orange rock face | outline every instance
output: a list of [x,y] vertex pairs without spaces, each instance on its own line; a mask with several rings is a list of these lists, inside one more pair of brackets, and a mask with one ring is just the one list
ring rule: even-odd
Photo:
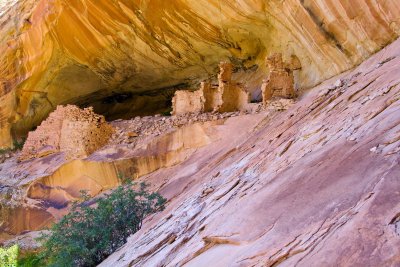
[[44,121],[41,124],[35,131],[29,133],[20,156],[20,160],[24,160],[32,158],[45,156],[57,152],[65,152],[67,158],[77,158],[86,157],[107,143],[113,132],[112,127],[106,123],[104,116],[101,116],[94,113],[92,108],[80,109],[76,106],[68,105],[66,106],[58,106],[56,110]]
[[[251,93],[259,89],[265,69],[264,57],[274,51],[282,51],[284,59],[293,54],[297,55],[303,67],[294,83],[301,88],[310,87],[357,64],[395,39],[400,33],[400,8],[397,1],[359,1],[337,0],[328,1],[306,0],[269,1],[261,0],[241,1],[200,0],[196,1],[176,0],[167,1],[151,0],[146,1],[132,0],[103,1],[93,0],[65,1],[61,0],[19,0],[0,8],[0,147],[11,146],[13,137],[25,136],[29,130],[40,124],[57,105],[65,103],[76,103],[82,106],[94,106],[96,113],[108,115],[133,113],[166,103],[168,98],[160,97],[171,88],[186,88],[193,83],[209,78],[221,60],[233,59],[244,70],[252,70],[253,75],[237,81],[249,83],[248,89]],[[129,96],[115,99],[109,97],[115,95]]]
[[[153,191],[159,191],[168,201],[165,210],[146,218],[142,228],[100,266],[361,266],[400,266],[400,75],[400,6],[398,0],[226,0],[14,0],[5,2],[0,0],[0,148],[11,146],[14,139],[25,135],[37,125],[37,131],[31,133],[20,156],[23,162],[10,155],[0,164],[0,241],[27,231],[42,229],[68,212],[70,202],[77,199],[81,190],[88,190],[93,197],[122,183],[119,175],[150,183]],[[199,92],[178,91],[174,100],[174,112],[184,116],[142,118],[112,123],[118,127],[108,145],[102,147],[112,131],[102,115],[125,115],[130,119],[134,113],[166,106],[175,91],[214,78],[220,59],[236,64],[219,64],[218,84],[202,83]],[[244,87],[255,96],[263,89],[265,101],[274,97],[292,97],[296,88],[301,88],[298,99],[279,99],[257,114],[185,114],[191,112],[239,110],[248,103],[249,96]],[[73,107],[56,107],[65,103],[95,107],[83,111]],[[265,66],[265,57],[279,50],[283,55],[273,55]],[[87,157],[70,161],[57,151],[64,151],[68,157]],[[269,81],[260,86],[269,67]],[[253,102],[255,110],[262,105]]]

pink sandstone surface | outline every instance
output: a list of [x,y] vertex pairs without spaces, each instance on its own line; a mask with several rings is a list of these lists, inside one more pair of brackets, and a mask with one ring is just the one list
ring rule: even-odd
[[[131,237],[125,245],[99,266],[398,266],[400,262],[400,197],[399,168],[400,154],[400,39],[353,70],[327,81],[313,89],[302,93],[297,103],[284,112],[264,113],[228,119],[220,129],[226,136],[199,150],[183,163],[169,168],[159,170],[140,179],[149,182],[169,199],[166,210],[149,218],[142,229]],[[253,120],[257,123],[246,131],[238,132],[248,122]]]
[[100,266],[338,266],[397,266],[400,262],[399,216],[400,206],[399,184],[400,122],[400,39],[353,70],[329,80],[311,90],[301,91],[299,99],[284,109],[267,109],[257,114],[208,114],[165,117],[146,117],[112,123],[117,130],[109,144],[86,159],[66,163],[64,158],[56,154],[17,164],[14,157],[0,165],[1,192],[1,238],[6,238],[25,231],[41,229],[66,212],[68,203],[83,187],[97,195],[118,185],[118,172],[148,182],[168,199],[166,210],[148,218],[140,231],[133,235],[125,245],[103,262]]
[[[178,84],[187,89],[187,83],[196,83],[214,74],[220,59],[236,62],[242,71],[230,75],[229,68],[222,69],[218,85],[202,84],[205,111],[213,111],[216,106],[222,113],[183,114],[169,117],[159,116],[113,121],[114,132],[104,147],[87,146],[86,136],[93,124],[74,120],[52,124],[72,130],[67,137],[49,137],[38,145],[31,160],[18,162],[19,152],[8,153],[0,159],[0,242],[13,237],[25,239],[57,220],[68,211],[70,202],[76,200],[80,190],[86,189],[95,197],[121,184],[119,174],[152,184],[152,190],[158,191],[168,199],[166,210],[147,218],[141,230],[130,237],[127,243],[103,262],[101,266],[322,266],[400,266],[400,40],[394,41],[400,34],[400,6],[397,0],[355,1],[345,0],[287,0],[283,1],[245,0],[228,1],[212,0],[131,1],[127,0],[104,1],[94,0],[12,0],[5,10],[0,2],[0,148],[6,148],[41,122],[59,103],[91,104],[103,114],[130,116],[136,112],[155,109]],[[245,82],[252,93],[256,93],[266,72],[264,57],[275,51],[281,51],[285,60],[277,63],[277,92],[289,89],[289,93],[277,97],[291,97],[292,69],[303,68],[293,76],[299,99],[273,99],[263,106],[254,102],[243,111],[223,113],[238,105],[222,99],[229,91],[231,81]],[[68,153],[78,156],[82,151],[97,150],[87,157],[67,161],[56,145],[74,140]],[[121,102],[128,93],[156,95]],[[50,127],[44,127],[38,141],[54,130]],[[87,129],[81,136],[74,131],[78,129]]]

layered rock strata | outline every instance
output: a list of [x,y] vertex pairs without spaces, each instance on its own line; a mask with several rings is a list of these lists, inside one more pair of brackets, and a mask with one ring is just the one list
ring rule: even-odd
[[182,116],[163,117],[159,116],[137,117],[131,120],[120,120],[112,122],[115,131],[107,145],[98,150],[87,158],[74,160],[66,159],[64,153],[49,154],[39,158],[18,162],[17,155],[7,159],[0,167],[0,241],[7,240],[27,231],[40,230],[47,226],[68,212],[71,201],[75,201],[79,198],[81,190],[85,190],[93,197],[117,186],[128,179],[135,179],[155,171],[161,168],[167,168],[182,163],[198,149],[209,144],[222,137],[216,130],[222,126],[227,118],[237,117],[241,114],[235,113],[213,114],[209,113],[197,114],[186,114]]
[[[183,164],[160,170],[142,178],[170,200],[164,211],[147,219],[141,230],[129,238],[127,243],[99,266],[372,266],[398,266],[400,262],[399,214],[400,210],[400,166],[400,75],[400,39],[353,70],[327,81],[300,96],[297,102],[286,111],[242,116],[228,120],[223,130],[227,136],[199,150]],[[263,117],[253,127],[240,131],[255,116]]]
[[162,95],[167,91],[187,87],[213,75],[220,60],[232,60],[242,71],[236,73],[240,80],[246,80],[249,91],[253,92],[259,89],[265,71],[264,58],[274,51],[282,51],[284,60],[294,54],[298,56],[303,68],[295,77],[295,83],[298,87],[307,88],[356,65],[395,39],[400,33],[400,8],[397,1],[359,1],[337,0],[328,1],[306,0],[269,1],[261,0],[244,1],[240,0],[232,1],[206,0],[190,1],[181,0],[163,1],[154,0],[142,1],[121,0],[113,1],[83,0],[75,1],[18,0],[1,7],[0,16],[0,141],[0,147],[12,146],[12,137],[23,136],[48,116],[59,104],[78,103],[82,106],[95,106],[96,113],[127,115],[146,110],[149,106],[155,109],[164,104],[169,98]]
[[[190,116],[142,118],[137,120],[113,122],[124,134],[135,131],[130,137],[143,139],[132,147],[127,146],[123,139],[120,144],[110,144],[86,159],[68,163],[58,154],[19,163],[12,159],[0,165],[1,193],[3,202],[16,202],[25,206],[10,207],[2,204],[1,235],[20,233],[25,230],[40,229],[66,212],[69,199],[74,199],[80,188],[88,188],[95,194],[116,186],[119,172],[152,184],[152,190],[158,190],[169,200],[166,210],[146,219],[142,229],[129,239],[128,243],[104,262],[102,266],[201,266],[205,265],[222,266],[248,265],[261,266],[336,266],[395,266],[399,264],[399,198],[398,167],[400,147],[399,126],[400,92],[398,71],[400,67],[400,43],[397,41],[352,71],[336,77],[301,95],[296,103],[284,111],[274,110],[242,116],[230,116],[204,124],[190,123]],[[169,131],[169,124],[191,124],[176,131]],[[284,106],[293,100],[281,99],[278,103]],[[196,116],[224,116],[220,114],[204,113]],[[160,134],[152,129],[161,129],[166,124]],[[160,126],[148,126],[153,121]]]

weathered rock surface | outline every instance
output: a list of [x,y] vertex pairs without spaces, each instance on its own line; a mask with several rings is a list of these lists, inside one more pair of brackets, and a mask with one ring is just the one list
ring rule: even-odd
[[265,111],[259,104],[249,105],[250,114],[239,113],[219,114],[207,113],[171,117],[146,117],[112,123],[118,128],[109,144],[87,158],[69,161],[61,152],[19,163],[13,154],[1,157],[0,172],[0,241],[29,231],[42,229],[67,212],[71,201],[77,198],[81,189],[86,189],[94,196],[121,184],[120,174],[149,182],[169,200],[166,210],[147,219],[142,229],[130,238],[127,244],[107,259],[103,266],[400,266],[400,184],[398,178],[400,174],[400,41],[395,42],[356,68],[330,80],[325,80],[360,63],[400,36],[400,8],[398,1],[298,0],[275,1],[255,0],[218,1],[214,0],[183,1],[131,0],[100,1],[96,0],[15,0],[0,3],[0,147],[11,146],[13,137],[20,137],[39,124],[58,104],[74,103],[80,106],[94,106],[96,112],[110,117],[132,118],[132,114],[144,114],[163,111],[176,89],[191,88],[203,79],[214,80],[218,61],[226,60],[235,64],[231,80],[243,82],[252,93],[257,92],[266,71],[263,58],[271,53],[282,53],[284,62],[289,62],[294,54],[303,68],[293,75],[294,89],[305,89],[326,81],[310,91],[302,90],[298,101],[284,100],[266,103]]
[[295,79],[296,87],[310,87],[357,64],[399,36],[400,30],[400,8],[397,0],[377,1],[357,1],[339,0],[327,1],[305,0],[269,1],[262,0],[230,1],[208,0],[189,1],[179,0],[164,1],[152,0],[143,1],[135,0],[102,1],[94,0],[65,1],[60,0],[13,0],[0,7],[0,147],[12,145],[11,132],[16,137],[23,135],[36,126],[59,104],[73,103],[83,106],[93,105],[96,112],[110,117],[127,116],[136,113],[141,114],[165,108],[175,89],[187,87],[213,75],[219,61],[231,59],[238,71],[236,80],[245,80],[250,91],[258,90],[264,72],[264,57],[272,52],[282,52],[286,61],[293,54],[298,56],[303,67]]
[[[353,70],[327,81],[302,95],[296,104],[284,112],[263,113],[228,119],[220,129],[225,135],[208,146],[201,148],[182,164],[159,170],[141,178],[150,183],[169,199],[166,210],[147,219],[142,229],[131,237],[125,245],[99,266],[398,266],[400,262],[399,214],[400,210],[400,134],[400,39]],[[241,122],[256,120],[255,126],[239,132],[244,126]]]

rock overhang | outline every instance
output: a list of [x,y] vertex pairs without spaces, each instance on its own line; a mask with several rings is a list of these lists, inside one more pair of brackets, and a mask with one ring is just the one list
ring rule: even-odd
[[[260,89],[260,73],[265,73],[264,57],[272,51],[281,51],[286,59],[295,53],[304,67],[295,78],[298,87],[309,87],[357,64],[398,36],[399,32],[399,8],[391,2],[377,4],[369,3],[351,3],[339,1],[322,7],[317,1],[291,1],[279,2],[251,1],[221,2],[213,0],[189,1],[176,0],[163,3],[159,1],[132,1],[122,0],[111,3],[89,0],[66,3],[61,1],[41,1],[19,0],[0,17],[0,23],[4,26],[0,31],[0,56],[2,80],[0,95],[3,104],[0,111],[2,146],[10,144],[10,128],[16,138],[39,124],[58,104],[78,103],[101,106],[114,117],[129,112],[128,106],[136,106],[139,112],[145,106],[153,106],[151,110],[165,102],[163,97],[147,98],[137,101],[128,101],[126,105],[116,102],[111,107],[104,104],[98,94],[107,99],[114,96],[159,90],[161,96],[163,91],[184,84],[197,84],[214,73],[219,61],[228,59],[241,69],[253,70],[253,75],[242,75],[252,91]],[[8,20],[16,16],[18,20]],[[337,13],[338,8],[344,12]]]

